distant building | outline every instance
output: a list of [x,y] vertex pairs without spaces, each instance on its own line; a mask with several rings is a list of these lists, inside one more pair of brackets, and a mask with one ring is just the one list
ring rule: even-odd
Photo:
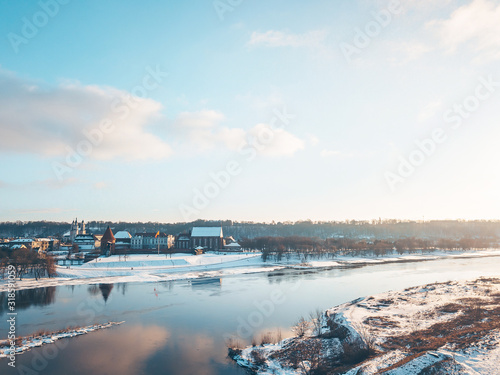
[[241,251],[241,245],[231,236],[224,238],[224,250],[227,251]]
[[40,253],[45,253],[49,251],[51,251],[58,250],[59,246],[59,240],[51,238],[38,238],[33,241],[31,246],[33,250],[37,251]]
[[131,247],[131,242],[132,238],[131,234],[127,231],[118,231],[114,236],[116,240],[115,247],[115,249],[130,249]]
[[72,222],[71,227],[69,233],[69,241],[73,243],[77,235],[86,235],[87,233],[86,232],[85,223],[82,219],[82,222],[80,223],[79,224],[77,219],[76,219]]
[[20,238],[9,241],[8,245],[11,250],[22,249],[20,248],[30,249],[30,251],[33,247],[34,242],[35,244],[35,240],[26,238]]
[[178,235],[175,240],[175,248],[178,249],[184,249],[182,250],[192,249],[190,244],[191,240],[190,233],[182,233]]
[[95,250],[96,248],[96,240],[92,234],[77,234],[73,241],[73,245],[78,245],[78,248],[80,252],[91,252]]
[[222,227],[193,227],[191,234],[191,241],[190,245],[191,249],[202,247],[206,250],[222,250],[224,246],[224,241]]
[[41,253],[45,253],[48,251],[52,251],[59,248],[59,241],[55,239],[49,238],[33,238],[35,239],[27,238],[18,238],[2,244],[3,246],[9,248],[10,250],[23,249],[29,249]]
[[21,244],[17,244],[13,245],[9,248],[12,250],[29,249],[25,246],[27,245]]
[[136,233],[134,237],[131,238],[131,248],[139,250],[140,249],[157,249],[159,244],[160,249],[169,249],[174,246],[175,239],[173,235],[169,235],[164,233]]
[[103,254],[107,256],[111,255],[114,253],[116,240],[109,226],[108,226],[104,234],[101,239],[101,247],[100,245],[101,250],[101,254]]

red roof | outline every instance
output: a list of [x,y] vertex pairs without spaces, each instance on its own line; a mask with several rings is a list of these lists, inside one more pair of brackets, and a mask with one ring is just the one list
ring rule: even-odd
[[115,243],[116,240],[109,226],[108,226],[102,238],[101,239],[101,243],[109,243],[107,242]]

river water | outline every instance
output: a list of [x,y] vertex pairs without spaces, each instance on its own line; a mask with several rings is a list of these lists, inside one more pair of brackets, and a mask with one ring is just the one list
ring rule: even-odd
[[[307,271],[289,270],[202,280],[152,283],[107,284],[51,287],[19,291],[17,297],[17,335],[27,335],[39,330],[54,331],[71,326],[84,326],[111,321],[125,321],[121,325],[46,345],[17,356],[15,368],[8,367],[8,359],[0,359],[0,374],[49,374],[53,375],[106,374],[134,375],[139,374],[211,375],[216,374],[246,374],[227,357],[226,341],[232,336],[242,343],[249,343],[252,338],[280,329],[283,338],[290,334],[289,327],[299,318],[318,308],[323,310],[359,297],[439,281],[470,279],[482,276],[500,276],[500,257],[471,259],[444,259],[424,262],[380,264],[353,268]],[[0,339],[7,336],[6,293],[0,294]]]

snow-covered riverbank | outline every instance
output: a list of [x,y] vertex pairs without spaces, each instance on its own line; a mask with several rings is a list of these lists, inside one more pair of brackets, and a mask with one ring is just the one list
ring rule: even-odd
[[[219,277],[273,271],[287,268],[300,269],[325,269],[341,267],[353,267],[374,264],[380,264],[398,262],[416,262],[443,259],[461,259],[500,256],[500,250],[492,250],[461,252],[450,252],[438,251],[428,254],[392,254],[378,257],[372,256],[340,256],[329,259],[303,259],[297,256],[285,257],[279,262],[273,260],[263,261],[260,253],[210,253],[199,255],[173,254],[172,257],[163,255],[131,255],[126,258],[121,256],[102,257],[82,265],[64,266],[57,266],[58,277],[35,280],[31,278],[24,278],[16,283],[17,290],[60,285],[74,285],[104,283],[137,282],[156,282]],[[0,284],[0,292],[8,290],[4,279]]]
[[439,283],[410,288],[397,292],[389,292],[356,300],[330,309],[320,316],[319,333],[286,339],[276,344],[262,345],[239,350],[230,350],[230,354],[241,366],[250,368],[258,374],[303,374],[312,369],[349,375],[361,374],[384,374],[401,375],[424,374],[497,374],[500,361],[500,279],[483,278],[471,281]]
[[13,355],[18,355],[30,350],[33,348],[49,344],[53,344],[57,341],[64,338],[70,338],[86,334],[118,325],[125,323],[123,322],[110,322],[103,324],[97,324],[89,326],[69,329],[57,332],[40,334],[22,338],[17,338],[18,343],[11,345],[8,340],[2,341],[0,343],[0,358],[7,358]]

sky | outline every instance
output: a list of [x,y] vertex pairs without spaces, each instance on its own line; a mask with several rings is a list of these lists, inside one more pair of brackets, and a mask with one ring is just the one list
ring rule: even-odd
[[206,0],[191,2],[147,0],[72,0],[0,1],[0,221],[31,220],[71,221],[74,217],[90,220],[178,222],[199,219],[229,219],[241,221],[412,219],[500,219],[499,135],[500,59],[500,0],[337,0],[286,1]]

